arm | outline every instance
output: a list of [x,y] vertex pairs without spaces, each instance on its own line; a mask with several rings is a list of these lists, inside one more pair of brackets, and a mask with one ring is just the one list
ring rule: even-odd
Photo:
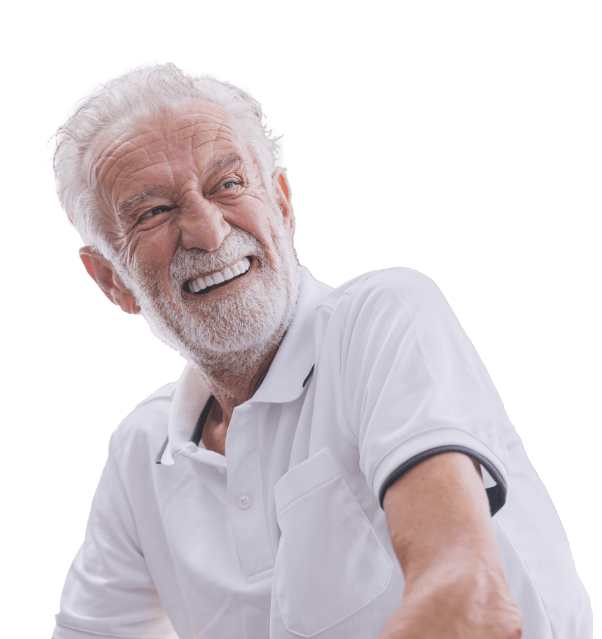
[[522,636],[522,617],[506,582],[503,566],[489,512],[488,502],[477,464],[466,455],[451,452],[431,457],[408,471],[387,490],[383,503],[390,537],[406,581],[403,601],[382,629],[378,639],[518,639]]
[[61,599],[61,609],[57,616],[53,639],[101,639],[109,637],[135,638],[144,637],[173,637],[173,630],[157,593],[138,539],[135,517],[130,505],[120,474],[116,457],[116,433],[111,439],[109,458],[101,476],[92,504],[84,542],[77,554],[67,576]]

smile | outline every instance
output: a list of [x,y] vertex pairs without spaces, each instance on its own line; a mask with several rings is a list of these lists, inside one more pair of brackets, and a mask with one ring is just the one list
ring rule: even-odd
[[237,263],[222,270],[205,276],[201,276],[193,280],[189,280],[184,286],[184,289],[191,293],[200,294],[206,293],[232,280],[243,276],[250,269],[252,257],[245,257]]

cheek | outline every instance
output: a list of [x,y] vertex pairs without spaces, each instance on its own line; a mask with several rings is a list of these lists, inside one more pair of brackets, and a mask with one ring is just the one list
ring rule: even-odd
[[242,206],[233,210],[227,221],[231,224],[252,235],[259,240],[266,249],[269,250],[277,233],[276,228],[277,220],[274,219],[274,214],[271,209],[262,203],[262,206]]
[[128,260],[136,271],[146,276],[150,274],[158,278],[167,280],[169,267],[174,251],[173,243],[171,240],[168,225],[164,225],[159,228],[140,233],[132,239],[128,247]]

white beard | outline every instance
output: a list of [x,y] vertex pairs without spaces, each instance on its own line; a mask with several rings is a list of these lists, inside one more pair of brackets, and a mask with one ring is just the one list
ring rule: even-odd
[[[268,261],[264,246],[251,234],[234,227],[218,250],[210,253],[200,249],[187,250],[180,246],[174,254],[169,267],[170,290],[168,294],[154,277],[145,277],[145,273],[130,274],[128,284],[136,297],[142,313],[155,335],[178,351],[197,368],[200,373],[216,380],[232,376],[244,376],[255,373],[265,356],[281,341],[293,318],[299,290],[300,278],[297,267],[298,262],[291,242],[280,222],[274,238],[278,261],[274,268]],[[258,262],[258,269],[249,287],[222,298],[208,301],[201,295],[196,299],[185,299],[181,292],[182,283],[204,272],[217,272],[248,255]]]

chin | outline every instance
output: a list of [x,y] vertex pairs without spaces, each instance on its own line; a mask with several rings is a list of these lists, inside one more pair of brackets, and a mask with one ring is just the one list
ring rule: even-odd
[[252,284],[244,291],[213,301],[209,304],[190,304],[179,301],[158,291],[152,296],[145,294],[139,297],[139,306],[153,333],[164,342],[178,351],[200,371],[210,376],[237,375],[254,372],[265,356],[280,343],[294,316],[299,289],[300,278],[294,263],[292,268],[285,268],[281,276],[271,268],[261,266]]
[[[187,250],[180,247],[171,260],[169,271],[169,291],[156,279],[145,280],[143,274],[136,280],[135,293],[142,313],[157,337],[178,351],[198,369],[208,375],[215,377],[231,374],[251,373],[269,352],[280,343],[294,315],[300,284],[297,259],[291,242],[283,226],[276,229],[274,265],[269,261],[263,245],[250,233],[234,228],[218,251],[210,254],[197,249]],[[217,270],[235,262],[240,256],[251,255],[258,262],[250,284],[230,294],[203,302],[203,296],[192,299],[182,294],[181,285],[200,272]]]

